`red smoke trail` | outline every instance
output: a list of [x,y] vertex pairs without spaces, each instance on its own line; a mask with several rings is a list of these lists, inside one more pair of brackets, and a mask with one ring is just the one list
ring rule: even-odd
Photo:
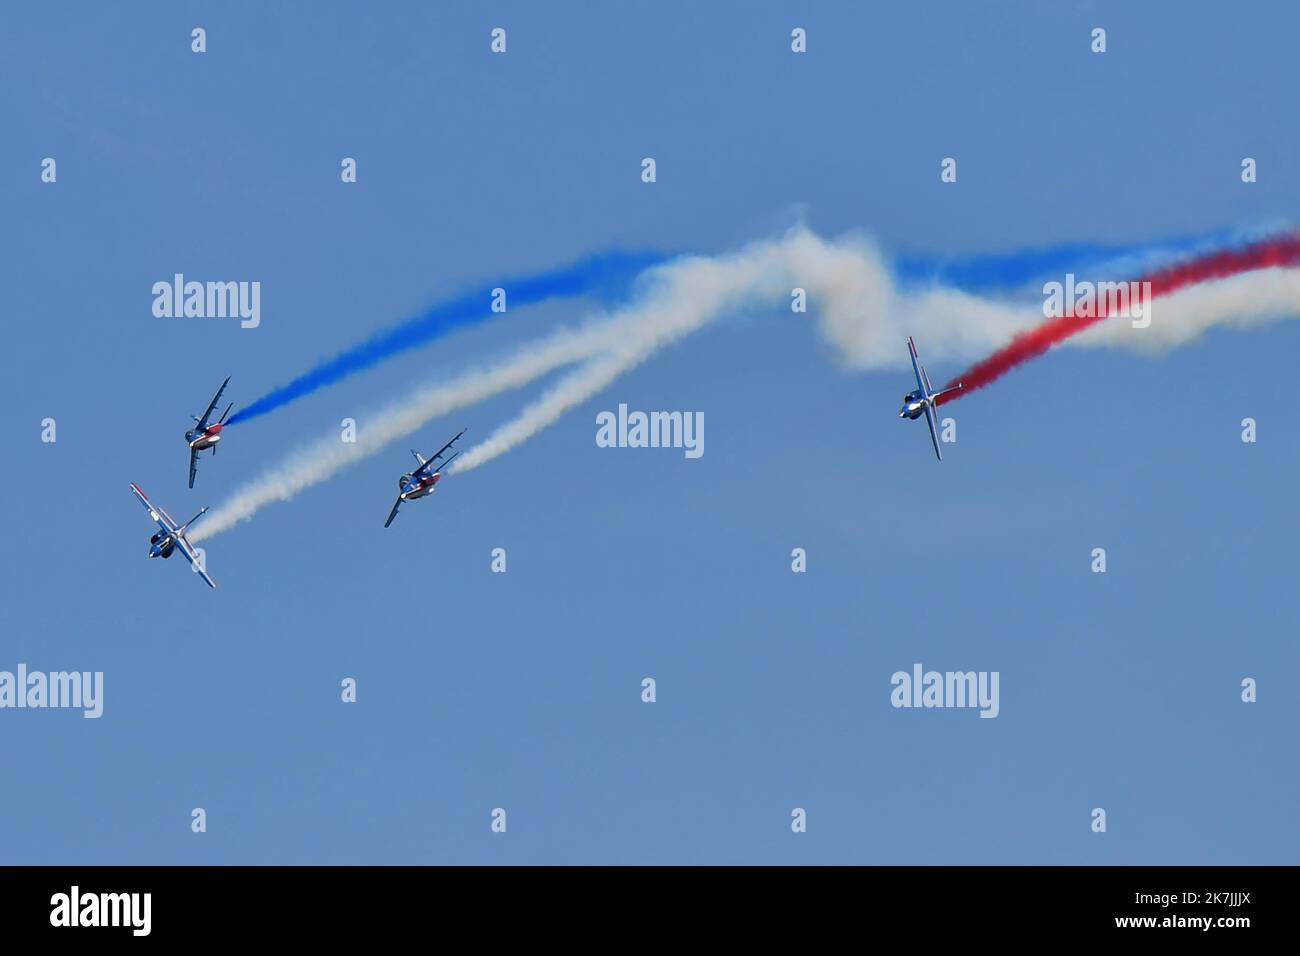
[[[1204,281],[1224,278],[1260,269],[1300,265],[1300,233],[1291,233],[1253,243],[1240,248],[1217,252],[1153,272],[1135,281],[1150,283],[1150,298],[1154,299]],[[944,404],[989,384],[1020,364],[1043,353],[1052,346],[1106,318],[1106,301],[1097,301],[1094,316],[1078,317],[1071,314],[1073,303],[1065,303],[1067,315],[1047,321],[1039,326],[1018,334],[1005,346],[952,379],[945,388],[962,381],[964,388],[940,399],[938,404]]]

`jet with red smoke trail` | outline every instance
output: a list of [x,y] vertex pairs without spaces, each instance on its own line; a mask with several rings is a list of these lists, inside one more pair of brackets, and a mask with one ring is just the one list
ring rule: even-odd
[[942,462],[942,456],[937,431],[937,404],[941,397],[964,387],[962,383],[958,382],[937,392],[933,390],[924,367],[919,364],[917,351],[913,339],[909,336],[907,342],[917,384],[917,389],[906,394],[903,399],[904,403],[899,413],[899,417],[915,420],[924,414],[937,458]]

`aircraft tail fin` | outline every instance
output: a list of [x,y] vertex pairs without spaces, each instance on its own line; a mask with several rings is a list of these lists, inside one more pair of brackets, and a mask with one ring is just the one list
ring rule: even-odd
[[182,535],[185,533],[190,525],[204,515],[209,509],[206,505],[205,507],[177,529],[177,534]]
[[936,405],[941,397],[951,393],[959,391],[964,388],[964,383],[958,381],[958,383],[950,387],[941,390],[933,394],[933,396],[936,401]]
[[919,369],[924,388],[926,394],[932,396],[935,394],[931,383],[929,379],[927,370],[924,366],[920,366]]

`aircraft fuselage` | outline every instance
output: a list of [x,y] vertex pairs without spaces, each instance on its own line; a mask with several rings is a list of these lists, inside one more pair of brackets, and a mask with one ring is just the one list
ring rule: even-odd
[[423,479],[417,480],[410,474],[403,475],[399,480],[399,488],[401,500],[413,500],[427,496],[434,492],[437,483],[441,477],[441,473],[436,473]]
[[190,448],[197,451],[204,450],[215,446],[220,439],[220,435],[223,425],[218,423],[211,425],[200,431],[191,430],[186,432],[185,437]]
[[899,413],[899,417],[915,420],[923,416],[926,406],[926,402],[919,390],[914,390],[903,397],[903,405]]

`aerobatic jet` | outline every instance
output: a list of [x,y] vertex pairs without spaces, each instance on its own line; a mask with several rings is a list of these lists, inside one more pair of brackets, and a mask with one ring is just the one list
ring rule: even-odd
[[206,571],[202,556],[187,539],[186,532],[190,525],[208,511],[207,506],[183,525],[178,525],[165,510],[152,504],[144,493],[134,482],[129,485],[133,492],[159,526],[160,530],[150,537],[149,559],[159,557],[166,559],[178,550],[209,586],[215,588],[216,584]]
[[964,388],[960,382],[955,385],[937,392],[933,390],[924,367],[919,364],[917,351],[913,339],[909,336],[907,342],[917,384],[917,389],[906,394],[903,399],[904,403],[899,413],[899,417],[915,420],[924,413],[936,455],[941,462],[942,458],[937,430],[937,414],[938,400],[941,396]]
[[230,379],[227,376],[202,417],[191,416],[196,423],[195,427],[184,434],[190,450],[189,479],[189,487],[193,488],[197,470],[198,455],[200,451],[211,448],[214,456],[227,417],[233,407],[232,402],[216,422],[210,422],[213,411],[219,402]]
[[463,429],[428,460],[412,448],[412,453],[420,466],[411,472],[403,475],[399,478],[399,495],[383,527],[388,528],[396,516],[400,505],[405,501],[421,498],[433,493],[441,476],[441,469],[457,457],[459,453],[454,454],[439,465],[438,461],[464,433],[468,429]]

